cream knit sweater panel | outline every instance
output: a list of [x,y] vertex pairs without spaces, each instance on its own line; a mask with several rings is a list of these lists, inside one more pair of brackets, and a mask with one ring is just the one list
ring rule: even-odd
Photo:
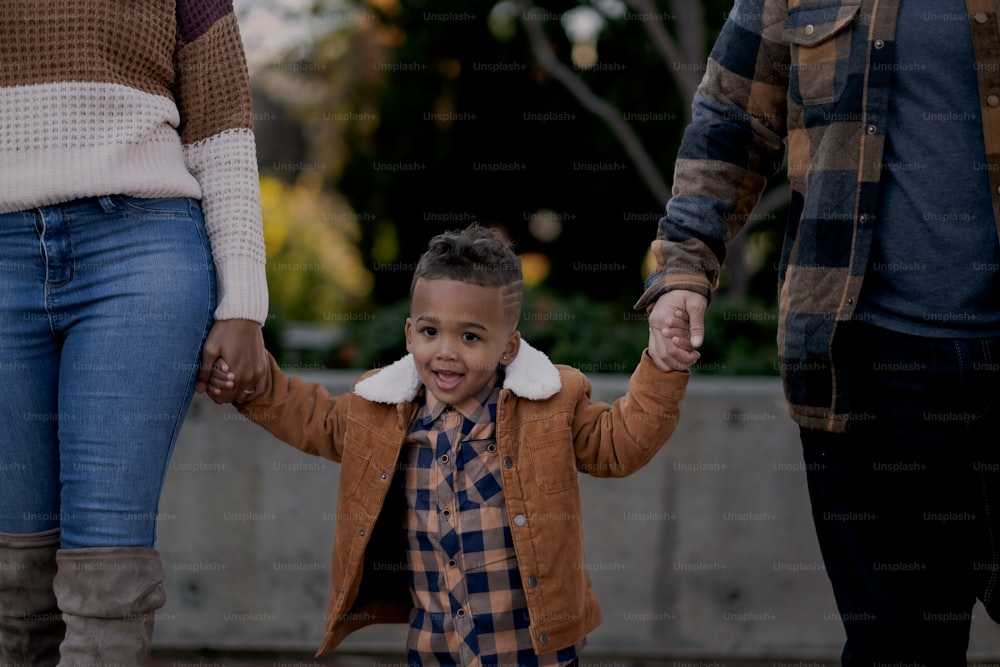
[[0,213],[30,209],[85,197],[118,194],[142,197],[190,197],[200,199],[218,276],[218,319],[244,318],[263,323],[268,310],[258,174],[247,68],[231,0],[0,0],[4,18],[0,25]]

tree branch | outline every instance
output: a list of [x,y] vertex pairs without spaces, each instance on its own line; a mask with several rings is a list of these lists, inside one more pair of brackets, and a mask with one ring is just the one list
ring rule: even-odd
[[641,143],[618,109],[594,93],[580,77],[558,59],[539,22],[528,18],[536,13],[530,0],[518,0],[519,20],[525,28],[534,54],[541,68],[564,86],[578,101],[582,106],[603,121],[617,137],[639,172],[640,177],[659,202],[665,203],[670,198],[670,188]]
[[[683,25],[679,28],[682,38],[683,51],[678,46],[661,21],[652,19],[659,13],[652,0],[626,0],[626,4],[634,11],[651,18],[641,22],[654,47],[661,56],[668,71],[685,99],[685,125],[690,122],[690,105],[701,79],[701,67],[675,67],[676,63],[695,66],[701,64],[704,58],[700,45],[701,41],[701,9],[698,1],[683,5],[683,13],[673,15],[682,17]],[[685,39],[685,32],[692,32],[696,34]]]

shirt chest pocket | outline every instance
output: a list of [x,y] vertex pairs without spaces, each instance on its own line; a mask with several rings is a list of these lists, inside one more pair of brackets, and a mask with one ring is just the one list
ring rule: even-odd
[[791,66],[789,84],[789,93],[792,100],[803,105],[819,105],[833,103],[841,97],[847,84],[850,65],[855,21],[862,6],[860,1],[818,6],[803,5],[790,9],[782,34],[783,39],[790,45]]

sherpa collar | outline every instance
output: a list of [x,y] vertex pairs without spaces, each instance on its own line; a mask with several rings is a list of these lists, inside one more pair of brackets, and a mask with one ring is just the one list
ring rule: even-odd
[[[533,400],[547,399],[561,389],[561,381],[558,370],[545,354],[531,346],[522,338],[517,356],[507,365],[503,387],[520,397]],[[356,384],[354,393],[373,402],[392,404],[412,401],[416,396],[422,384],[411,353]]]

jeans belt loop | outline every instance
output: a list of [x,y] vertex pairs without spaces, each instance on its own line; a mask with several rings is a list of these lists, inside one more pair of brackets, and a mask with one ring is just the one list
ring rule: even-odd
[[112,199],[109,195],[98,196],[98,202],[106,214],[107,213],[111,213],[115,211],[117,207]]

